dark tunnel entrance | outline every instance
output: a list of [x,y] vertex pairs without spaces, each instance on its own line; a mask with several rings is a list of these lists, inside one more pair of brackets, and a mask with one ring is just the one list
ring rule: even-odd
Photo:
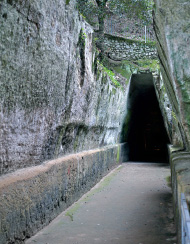
[[153,83],[153,78],[151,73],[149,74],[136,74],[132,76],[128,100],[128,113],[125,125],[124,126],[124,131],[125,137],[123,141],[127,141],[128,147],[127,152],[129,161],[158,162],[168,162],[167,151],[167,144],[169,143],[169,139],[165,128],[163,118],[160,109],[158,101],[156,95]]

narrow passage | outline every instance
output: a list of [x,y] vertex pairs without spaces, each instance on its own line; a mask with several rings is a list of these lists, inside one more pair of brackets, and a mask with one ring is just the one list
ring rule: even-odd
[[34,243],[41,244],[121,244],[172,244],[176,243],[175,236],[175,230],[173,220],[172,200],[171,189],[167,185],[166,178],[170,176],[169,166],[165,164],[155,163],[126,163],[114,170],[89,192],[73,205],[54,220],[49,226],[45,228],[36,235],[25,243],[30,244]]

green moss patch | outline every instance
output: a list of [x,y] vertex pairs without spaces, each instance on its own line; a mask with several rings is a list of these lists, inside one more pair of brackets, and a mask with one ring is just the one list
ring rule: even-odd
[[102,69],[104,72],[105,73],[107,74],[112,82],[115,86],[115,87],[120,88],[123,90],[123,87],[120,83],[116,78],[116,76],[114,72],[106,67],[102,64],[99,65],[103,68]]
[[166,180],[168,187],[171,187],[171,176],[167,176],[166,179]]
[[140,59],[142,60],[132,61],[134,62],[126,60],[121,61],[121,63],[117,65],[112,64],[111,68],[112,67],[114,71],[120,74],[124,77],[126,78],[126,85],[129,82],[132,74],[135,74],[142,71],[148,70],[151,72],[159,72],[160,69],[159,62],[157,59]]
[[151,70],[149,71],[156,71],[160,69],[159,61],[156,59],[140,59],[142,60],[138,60],[134,62],[137,66],[138,64],[138,67],[142,68],[147,69],[147,68]]
[[122,76],[126,78],[126,83],[127,85],[130,80],[132,73],[130,69],[129,67],[129,70],[126,66],[126,69],[121,67],[122,66],[115,66],[114,69],[117,73],[121,74]]
[[70,1],[71,0],[66,0],[66,5],[69,5]]
[[65,216],[71,217],[70,218],[72,222],[74,219],[73,215],[75,214],[80,207],[80,205],[81,207],[80,202],[75,203],[66,213]]
[[117,154],[117,163],[119,163],[120,159],[120,147],[118,147]]

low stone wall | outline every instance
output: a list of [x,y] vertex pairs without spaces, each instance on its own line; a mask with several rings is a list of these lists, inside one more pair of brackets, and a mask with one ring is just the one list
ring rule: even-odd
[[157,53],[155,45],[152,43],[144,43],[146,42],[132,40],[106,34],[104,39],[104,43],[106,51],[111,59],[116,60],[130,60],[149,59],[153,59],[157,58]]
[[124,144],[118,144],[116,145],[71,155],[47,162],[39,166],[32,167],[25,169],[19,170],[14,173],[8,174],[0,178],[0,244],[11,243],[24,243],[25,239],[30,237],[47,224],[61,212],[77,200],[85,193],[89,190],[112,168],[122,161],[122,157],[121,153],[126,145]]
[[172,182],[173,200],[175,212],[175,219],[177,227],[178,237],[178,243],[181,243],[181,193],[184,193],[186,197],[188,205],[190,206],[190,179],[189,175],[190,173],[190,153],[180,150],[180,148],[176,148],[171,146],[169,148],[170,161],[172,178]]

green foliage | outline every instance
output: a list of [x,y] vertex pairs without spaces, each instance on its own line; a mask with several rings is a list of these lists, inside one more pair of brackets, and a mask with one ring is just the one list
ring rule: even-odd
[[140,59],[142,60],[138,60],[134,62],[136,64],[140,67],[145,69],[149,68],[151,72],[152,71],[156,71],[160,69],[159,61],[156,59]]
[[82,27],[79,35],[79,40],[78,44],[84,46],[85,46],[87,35],[84,31],[84,30]]
[[151,0],[112,0],[114,1],[109,1],[109,5],[113,12],[123,13],[124,12],[128,14],[129,16],[138,18],[140,19],[146,24],[150,23],[152,18],[152,13],[153,1]]
[[85,39],[87,38],[87,34],[85,33],[83,27],[82,29],[83,33],[82,34],[82,38]]
[[146,24],[151,23],[152,19],[153,0],[77,0],[78,4],[78,8],[81,13],[86,17],[89,23],[93,22],[92,19],[96,17],[98,17],[99,25],[99,31],[103,31],[104,27],[104,21],[105,17],[109,15],[114,13],[115,14],[127,13],[129,16],[134,17],[141,19],[144,24]]
[[69,5],[70,1],[71,0],[66,0],[66,5]]
[[176,122],[177,123],[178,122],[177,117],[175,113],[175,112],[172,111],[172,116]]
[[116,72],[120,74],[124,77],[126,78],[126,85],[129,82],[132,74],[142,70],[142,71],[145,70],[149,69],[151,73],[152,72],[161,70],[160,69],[159,62],[157,59],[140,59],[142,60],[138,60],[131,62],[133,61],[124,60],[118,65],[112,65],[112,69],[116,71]]
[[117,73],[121,74],[122,76],[126,78],[126,83],[127,85],[129,81],[132,73],[130,69],[130,66],[126,68],[126,65],[125,68],[121,66],[115,66],[114,69]]
[[94,39],[93,37],[93,41],[96,43],[97,42],[99,38],[95,37]]
[[111,80],[116,87],[123,89],[122,85],[120,84],[118,80],[116,80],[115,75],[115,73],[107,68],[101,64],[102,67],[104,72],[108,75]]
[[86,17],[80,12],[79,12],[83,19],[86,19]]

